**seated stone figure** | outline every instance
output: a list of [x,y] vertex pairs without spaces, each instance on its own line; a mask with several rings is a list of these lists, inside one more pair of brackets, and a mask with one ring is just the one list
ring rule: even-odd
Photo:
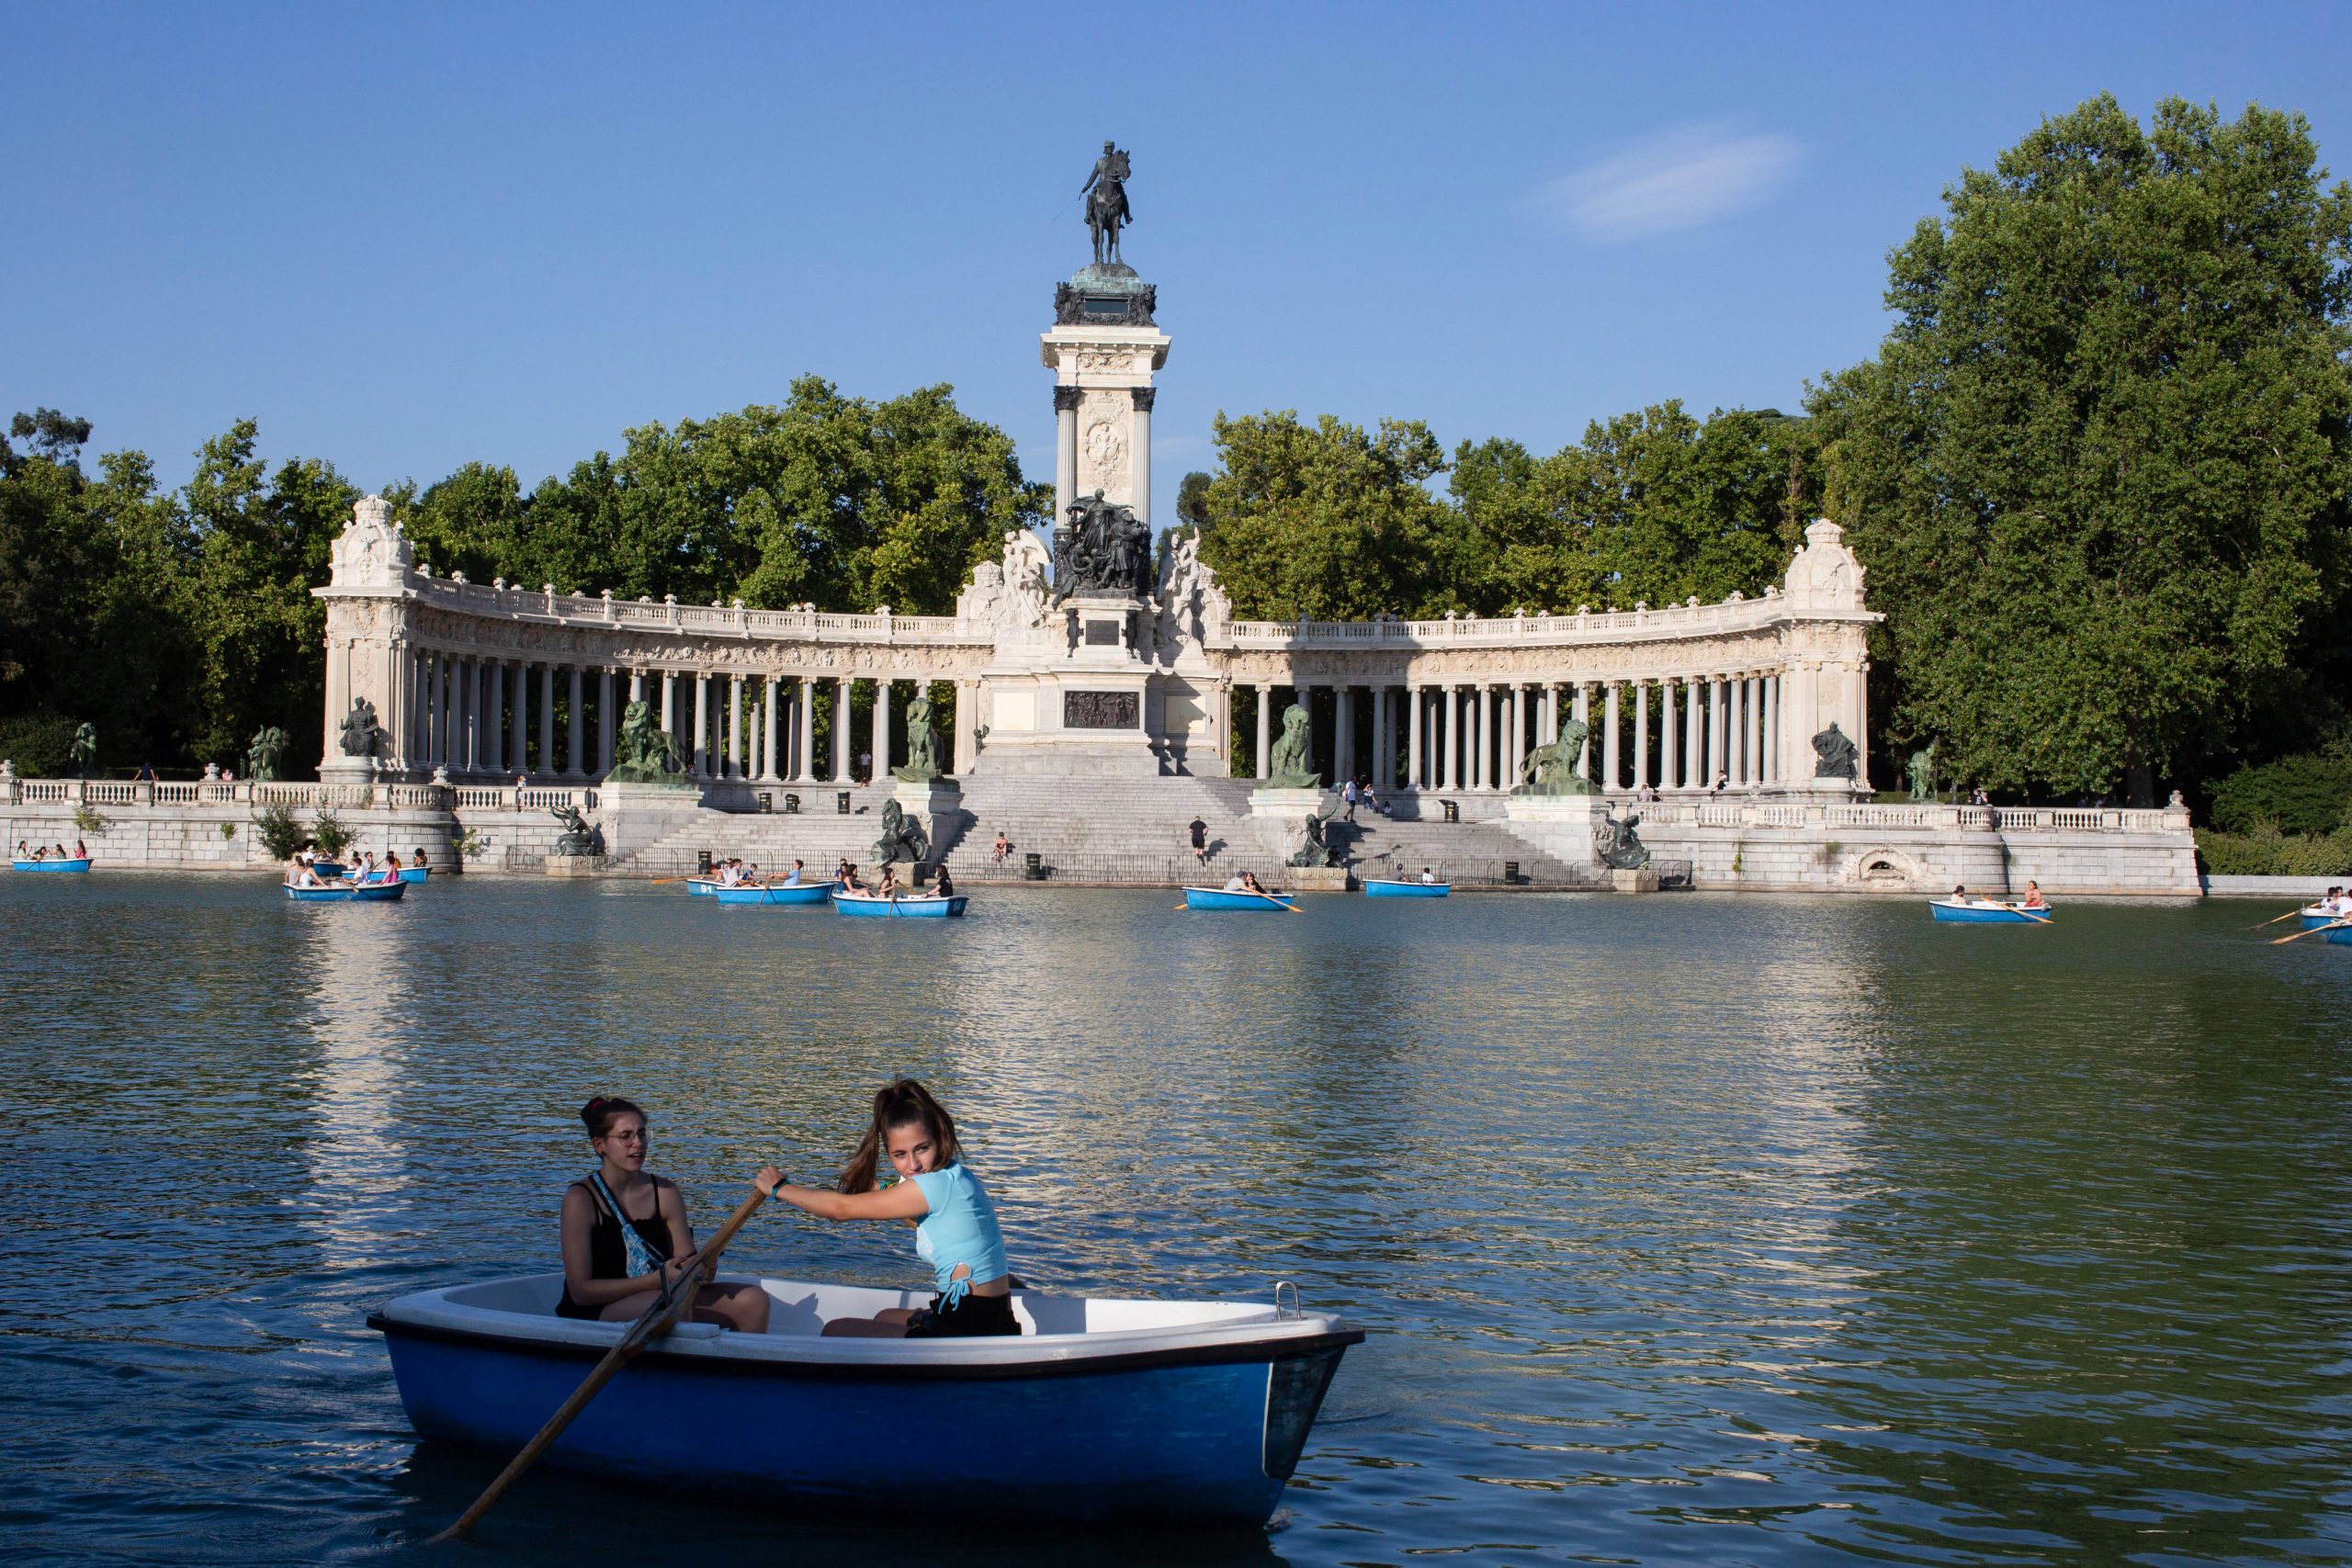
[[1293,703],[1283,714],[1281,734],[1270,750],[1270,775],[1265,782],[1266,787],[1283,789],[1320,788],[1321,773],[1311,769],[1309,758],[1309,716],[1305,706]]

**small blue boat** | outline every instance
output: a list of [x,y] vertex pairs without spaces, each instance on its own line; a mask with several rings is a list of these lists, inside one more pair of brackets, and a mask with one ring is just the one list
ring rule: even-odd
[[[755,1336],[681,1324],[617,1373],[547,1451],[544,1462],[658,1489],[729,1492],[754,1502],[942,1517],[1261,1526],[1278,1504],[1344,1351],[1364,1337],[1334,1316],[1267,1303],[1114,1300],[1013,1292],[1020,1336],[932,1339],[822,1337],[826,1320],[927,1303],[917,1292],[729,1276],[765,1290],[772,1308],[768,1332]],[[546,1274],[419,1292],[392,1301],[367,1321],[384,1336],[401,1400],[419,1437],[477,1448],[502,1463],[535,1433],[627,1328],[554,1316],[561,1276]],[[913,1431],[986,1433],[986,1440],[876,1445],[872,1435]]]
[[93,863],[90,857],[74,858],[12,859],[13,870],[22,872],[83,874],[89,871]]
[[344,863],[322,860],[317,860],[311,863],[311,869],[322,878],[340,878],[347,875],[349,868]]
[[2327,930],[2322,940],[2328,944],[2352,946],[2352,925],[2342,925]]
[[1449,897],[1450,883],[1429,883],[1399,878],[1364,878],[1362,885],[1363,893],[1370,897],[1439,898]]
[[789,885],[751,885],[718,888],[715,893],[718,902],[724,905],[814,905],[825,903],[837,885],[828,881]]
[[859,894],[835,889],[832,894],[832,905],[838,914],[856,917],[942,919],[965,915],[967,895],[942,897],[934,894],[886,898],[868,894]]
[[1230,892],[1224,889],[1186,886],[1183,890],[1187,910],[1251,910],[1262,912],[1292,908],[1295,895],[1283,892]]
[[692,876],[685,879],[687,892],[690,896],[706,897],[715,896],[720,886],[716,876]]
[[413,866],[401,869],[401,877],[403,882],[413,885],[421,885],[427,882],[430,872],[430,866]]
[[303,887],[288,885],[283,889],[289,899],[300,902],[373,902],[400,900],[409,886],[404,880],[396,879],[389,882],[315,887]]
[[1932,919],[1939,922],[2047,925],[2052,922],[2054,910],[2048,908],[2027,910],[2018,906],[1985,900],[1957,900],[1947,898],[1930,901]]

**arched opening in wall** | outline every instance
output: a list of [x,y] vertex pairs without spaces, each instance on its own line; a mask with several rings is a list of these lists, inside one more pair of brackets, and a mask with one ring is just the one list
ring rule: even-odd
[[1912,857],[1890,849],[1869,849],[1857,855],[1849,864],[1847,875],[1849,881],[1867,888],[1889,891],[1906,890],[1919,886],[1922,868]]

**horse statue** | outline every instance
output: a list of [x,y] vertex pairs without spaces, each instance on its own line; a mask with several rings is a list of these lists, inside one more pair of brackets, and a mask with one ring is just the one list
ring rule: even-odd
[[69,749],[69,758],[78,778],[88,778],[96,767],[98,749],[95,725],[84,721],[77,728]]
[[609,784],[671,784],[685,764],[676,739],[659,728],[650,703],[637,699],[627,705],[616,750],[615,764],[606,777]]
[[279,763],[287,743],[285,732],[280,727],[269,726],[257,730],[249,744],[244,760],[247,778],[256,782],[270,782],[277,779]]
[[885,801],[882,818],[882,835],[872,847],[876,864],[887,866],[895,863],[911,863],[919,865],[928,857],[930,847],[926,833],[918,819],[909,817],[898,800],[893,798]]
[[1094,265],[1120,262],[1119,230],[1133,220],[1123,185],[1132,174],[1129,154],[1106,140],[1102,152],[1080,193],[1087,196],[1086,220],[1091,234]]
[[1589,728],[1583,722],[1570,717],[1562,722],[1555,741],[1531,750],[1521,765],[1520,781],[1513,793],[1530,795],[1588,795],[1594,793],[1591,783],[1577,772],[1577,758],[1585,744]]
[[1283,789],[1310,789],[1321,787],[1321,773],[1312,769],[1309,755],[1309,716],[1306,706],[1294,702],[1283,714],[1281,734],[1271,748],[1270,773],[1265,787]]

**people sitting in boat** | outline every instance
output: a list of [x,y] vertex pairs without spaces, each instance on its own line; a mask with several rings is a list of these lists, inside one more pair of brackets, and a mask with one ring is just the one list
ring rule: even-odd
[[[1022,1332],[1011,1303],[1012,1278],[992,1203],[981,1183],[963,1163],[953,1120],[919,1081],[901,1078],[876,1092],[869,1126],[831,1191],[789,1184],[774,1167],[763,1167],[752,1179],[761,1190],[817,1217],[836,1220],[897,1220],[915,1225],[917,1253],[933,1270],[936,1293],[930,1306],[919,1309],[887,1309],[872,1318],[835,1318],[823,1328],[825,1336],[942,1337],[1017,1335]],[[878,1184],[877,1173],[885,1156],[899,1179],[887,1188]]]
[[857,893],[866,892],[865,886],[859,877],[855,863],[844,860],[841,862],[836,874],[836,878],[843,890]]
[[77,838],[71,858],[77,860],[85,860],[90,857],[84,840]]
[[31,852],[27,840],[20,840],[15,851],[15,857],[18,859],[31,859]]
[[955,889],[952,875],[947,866],[943,863],[936,869],[933,892],[937,897],[947,898],[955,897]]
[[1228,893],[1239,893],[1248,891],[1248,884],[1242,873],[1237,872],[1228,877],[1221,891]]
[[1268,896],[1254,874],[1245,870],[1241,874],[1244,889],[1250,893],[1264,896]]
[[34,849],[29,857],[32,861],[39,862],[45,861],[48,857],[48,850],[46,846],[40,846]]
[[718,887],[732,888],[739,885],[741,877],[732,861],[721,861],[718,866],[716,878]]
[[421,846],[413,848],[410,867],[416,869],[427,869],[428,863],[424,852]]
[[[641,1316],[693,1265],[696,1244],[676,1184],[644,1169],[649,1144],[646,1115],[640,1108],[625,1099],[597,1097],[580,1110],[599,1168],[566,1189],[561,1206],[560,1229],[564,1283],[556,1309],[558,1315],[576,1319],[627,1321]],[[708,1284],[698,1290],[691,1313],[693,1319],[753,1334],[766,1331],[769,1299],[756,1285]]]
[[2021,908],[2031,909],[2041,909],[2047,908],[2048,905],[2036,881],[2030,879],[2027,889],[2021,902]]
[[1424,885],[1434,885],[1437,880],[1434,876],[1431,868],[1425,866],[1420,871],[1419,881]]
[[904,896],[906,889],[899,881],[894,865],[887,865],[875,889],[876,897],[895,899]]
[[783,881],[783,886],[799,886],[802,883],[804,863],[801,859],[796,858],[792,863],[790,869]]

